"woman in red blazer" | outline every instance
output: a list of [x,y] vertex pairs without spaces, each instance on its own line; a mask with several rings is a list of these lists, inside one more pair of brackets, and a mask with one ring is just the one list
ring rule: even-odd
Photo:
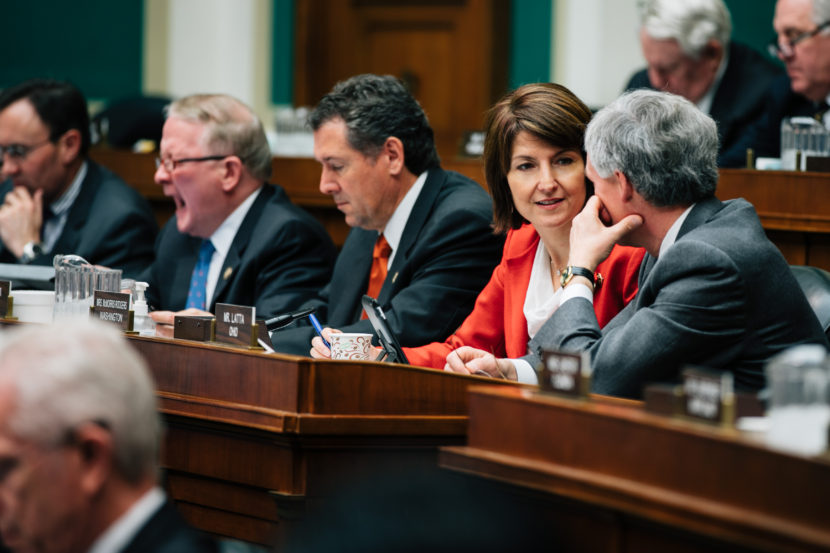
[[[488,111],[484,156],[486,179],[493,199],[496,232],[507,232],[502,260],[478,298],[471,314],[448,340],[404,350],[411,364],[444,369],[447,357],[457,348],[467,346],[491,353],[498,357],[518,358],[526,354],[528,340],[558,307],[561,290],[559,275],[568,263],[570,223],[593,192],[592,185],[584,176],[583,135],[592,112],[564,86],[548,83],[524,85],[502,99]],[[594,305],[600,325],[606,325],[637,293],[637,276],[645,250],[617,246],[597,270],[597,289],[594,295]]]

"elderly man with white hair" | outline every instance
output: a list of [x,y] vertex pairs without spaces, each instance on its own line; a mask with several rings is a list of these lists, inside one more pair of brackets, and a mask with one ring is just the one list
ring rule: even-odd
[[[648,88],[667,91],[685,97],[714,119],[718,126],[722,152],[728,152],[745,132],[748,126],[757,120],[763,112],[763,94],[780,69],[760,53],[743,44],[730,41],[732,26],[729,12],[722,0],[647,0],[641,3],[640,41],[647,67],[632,76],[625,89]],[[745,153],[740,158],[718,158],[721,166],[745,164]]]
[[217,551],[213,541],[188,527],[157,484],[158,459],[162,424],[157,409],[154,386],[145,363],[114,328],[99,324],[71,324],[4,330],[0,335],[0,535],[5,546],[16,552],[71,553],[144,553],[148,552],[197,553]]

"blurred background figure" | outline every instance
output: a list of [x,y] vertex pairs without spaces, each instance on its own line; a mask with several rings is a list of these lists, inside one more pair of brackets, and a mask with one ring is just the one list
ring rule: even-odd
[[762,117],[744,135],[732,152],[724,152],[722,159],[725,166],[739,163],[747,148],[753,148],[757,157],[779,157],[781,153],[781,124],[783,119],[796,116],[815,118],[826,127],[830,126],[830,119],[827,114],[830,95],[830,0],[778,0],[773,23],[775,35],[769,46],[770,52],[776,55],[785,63],[787,74],[774,79],[767,91],[764,101],[765,110]]
[[[645,0],[641,5],[641,19],[640,40],[647,67],[634,74],[627,85],[626,90],[645,88],[668,91],[685,97],[714,119],[718,125],[721,152],[728,152],[746,130],[763,112],[763,93],[780,70],[774,63],[752,48],[730,40],[732,27],[730,14],[722,0]],[[745,151],[735,160],[731,155],[727,165],[720,160],[722,166],[745,164]]]
[[3,332],[0,348],[0,535],[7,547],[14,551],[61,553],[108,552],[215,552],[214,542],[189,528],[156,482],[162,425],[157,408],[154,386],[145,364],[114,327],[73,322],[49,327],[37,326]]
[[90,128],[86,99],[76,87],[68,83],[34,78],[7,89],[0,94],[0,158],[4,183],[0,183],[0,262],[45,265],[51,265],[54,254],[77,254],[91,263],[123,270],[127,274],[135,273],[153,261],[153,245],[157,230],[156,220],[146,200],[114,173],[88,159],[90,143]]

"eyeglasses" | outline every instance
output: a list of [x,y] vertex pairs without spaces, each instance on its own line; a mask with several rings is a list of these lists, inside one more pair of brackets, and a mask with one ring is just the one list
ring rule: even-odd
[[0,164],[4,160],[6,156],[16,161],[21,161],[27,157],[31,152],[51,142],[51,140],[47,139],[46,140],[37,144],[33,145],[12,144],[5,146],[0,145]]
[[227,155],[211,155],[213,156],[196,157],[192,158],[170,159],[172,158],[162,159],[156,156],[155,161],[156,170],[163,165],[165,169],[168,173],[172,173],[179,164],[190,162],[199,162],[221,160],[231,156]]
[[815,36],[825,29],[830,27],[830,20],[823,23],[813,30],[800,33],[792,38],[786,38],[780,42],[778,36],[773,38],[768,45],[768,52],[774,57],[788,57],[792,55],[795,45],[805,40]]

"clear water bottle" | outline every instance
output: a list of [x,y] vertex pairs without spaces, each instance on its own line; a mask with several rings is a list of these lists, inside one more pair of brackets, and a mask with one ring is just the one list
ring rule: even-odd
[[797,152],[801,153],[799,170],[804,170],[806,166],[806,157],[811,156],[830,156],[830,132],[822,123],[811,117],[793,117],[783,119],[781,123],[781,165],[783,170],[796,170],[796,162]]

